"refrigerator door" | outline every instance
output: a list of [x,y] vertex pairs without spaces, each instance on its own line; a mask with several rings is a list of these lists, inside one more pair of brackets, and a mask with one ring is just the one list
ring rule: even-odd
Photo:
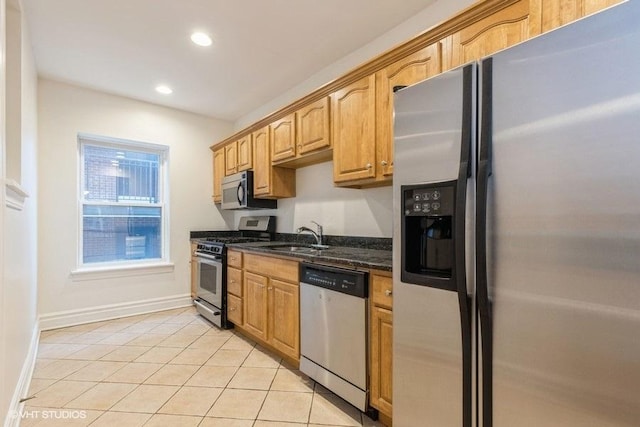
[[[488,288],[493,318],[493,396],[482,396],[482,400],[493,398],[493,419],[484,417],[483,427],[569,426],[640,426],[640,261],[640,80],[640,16],[638,2],[630,2],[500,53],[482,65],[483,73],[492,68],[492,138],[486,138],[490,120],[481,131],[480,163],[487,144],[492,143],[488,164],[492,173],[488,181],[486,247]],[[478,287],[483,282],[478,259]],[[478,199],[479,212],[485,202]]]
[[473,271],[472,248],[467,240],[472,231],[474,190],[473,171],[475,141],[475,93],[476,65],[471,64],[398,91],[395,98],[394,140],[395,148],[394,189],[394,233],[393,262],[394,287],[393,318],[394,349],[393,358],[393,424],[397,427],[431,426],[446,427],[472,426],[472,328],[471,321],[473,277],[466,274]]

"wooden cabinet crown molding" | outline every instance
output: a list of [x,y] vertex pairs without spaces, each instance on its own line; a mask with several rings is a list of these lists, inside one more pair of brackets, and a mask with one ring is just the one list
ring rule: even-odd
[[400,59],[444,38],[449,35],[508,6],[523,1],[521,0],[484,0],[473,4],[447,20],[427,30],[413,38],[387,51],[299,99],[288,105],[264,117],[246,128],[211,146],[212,150],[231,143],[294,112],[355,82],[376,72]]

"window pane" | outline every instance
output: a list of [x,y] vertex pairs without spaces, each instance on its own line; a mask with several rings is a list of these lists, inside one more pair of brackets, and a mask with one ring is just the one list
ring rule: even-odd
[[106,147],[84,145],[84,200],[89,201],[120,202],[139,202],[159,203],[158,177],[160,158],[158,154]]
[[137,259],[156,259],[162,257],[161,247],[162,211],[161,207],[147,207],[109,206],[83,205],[83,263],[107,262]]

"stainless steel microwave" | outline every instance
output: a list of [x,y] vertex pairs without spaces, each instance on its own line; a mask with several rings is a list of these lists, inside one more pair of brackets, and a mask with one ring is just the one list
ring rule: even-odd
[[222,199],[221,208],[226,210],[239,209],[273,209],[277,208],[277,201],[268,199],[258,199],[253,197],[254,191],[254,182],[253,171],[249,170],[224,177],[222,183]]

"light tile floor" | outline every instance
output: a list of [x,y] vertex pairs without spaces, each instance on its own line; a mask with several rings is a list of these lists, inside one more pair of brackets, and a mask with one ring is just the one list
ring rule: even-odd
[[20,426],[115,426],[119,427],[140,426],[260,427],[381,426],[338,397],[293,368],[289,367],[278,357],[232,331],[218,329],[200,317],[192,307],[47,331],[41,334],[37,359],[29,394],[35,397],[25,402]]

